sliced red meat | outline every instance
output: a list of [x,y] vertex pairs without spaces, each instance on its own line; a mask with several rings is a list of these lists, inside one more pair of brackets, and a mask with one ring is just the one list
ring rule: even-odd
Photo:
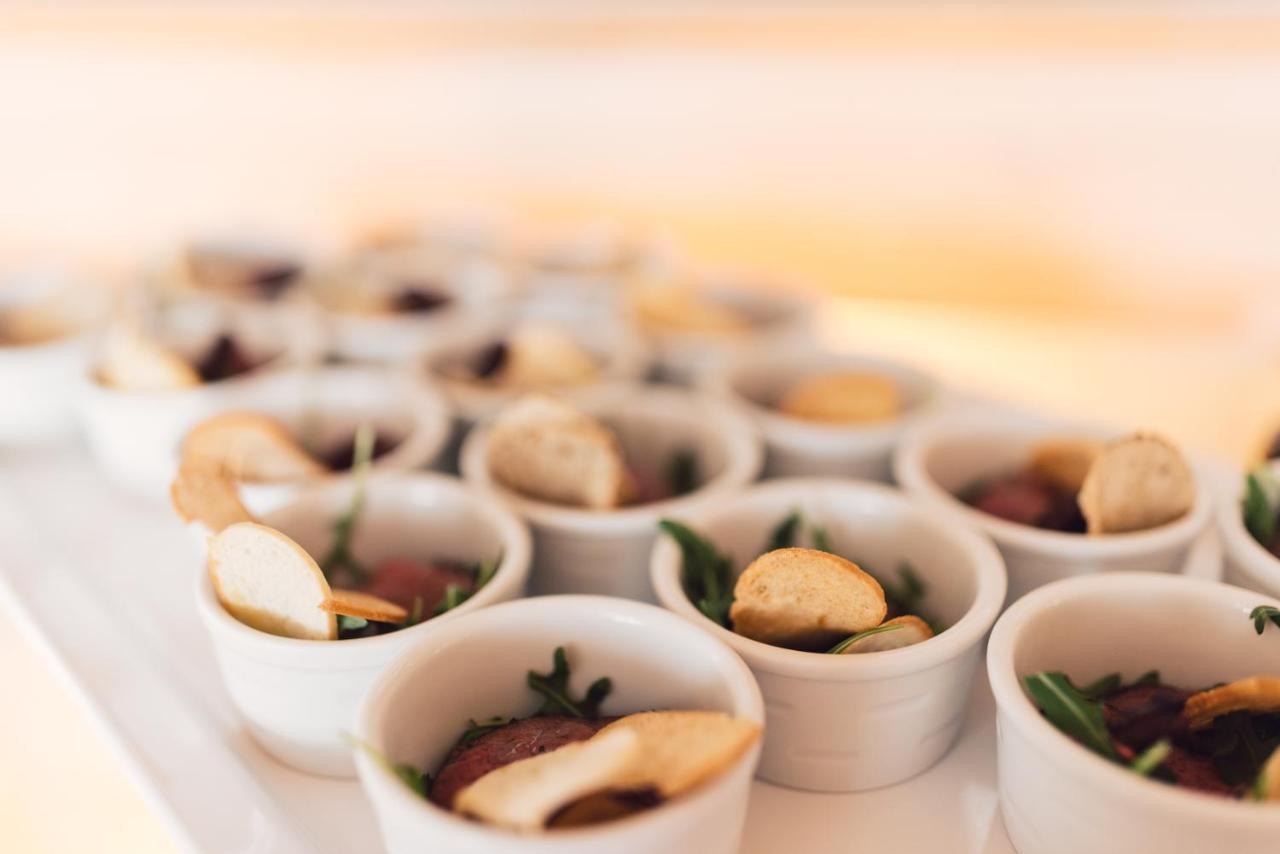
[[1160,684],[1127,687],[1107,697],[1103,704],[1104,717],[1108,729],[1116,740],[1140,751],[1161,738],[1171,738],[1186,731],[1186,723],[1181,711],[1192,692],[1176,687]]
[[975,508],[1005,520],[1028,525],[1033,525],[1048,512],[1052,503],[1051,491],[1047,486],[1024,476],[1017,475],[991,481],[972,502]]
[[448,586],[455,585],[468,592],[473,592],[475,580],[471,572],[459,565],[444,563],[427,564],[410,559],[397,558],[384,561],[375,568],[372,579],[362,586],[362,590],[400,605],[412,613],[415,607],[415,599],[421,598],[421,614],[425,617],[431,616],[443,599]]
[[436,774],[430,796],[432,801],[446,808],[451,808],[457,793],[489,772],[518,760],[548,752],[570,743],[588,739],[615,717],[592,720],[560,716],[540,716],[519,720],[486,733],[467,744],[459,744],[453,748]]

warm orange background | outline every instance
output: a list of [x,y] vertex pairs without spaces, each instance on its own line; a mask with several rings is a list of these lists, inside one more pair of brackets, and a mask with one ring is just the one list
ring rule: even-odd
[[[330,238],[420,213],[473,212],[563,223],[606,216],[680,240],[701,263],[758,269],[812,290],[851,297],[822,313],[828,343],[909,357],[964,385],[1086,418],[1159,426],[1195,447],[1245,459],[1280,413],[1280,97],[1280,19],[1237,4],[1071,4],[1010,10],[993,5],[751,4],[653,5],[605,14],[585,2],[154,4],[8,3],[0,17],[0,266],[68,252],[97,269],[124,274],[139,254],[201,227],[254,224]],[[22,687],[18,702],[0,704],[0,825],[15,852],[164,851],[171,845],[37,658],[0,622],[0,679]]]

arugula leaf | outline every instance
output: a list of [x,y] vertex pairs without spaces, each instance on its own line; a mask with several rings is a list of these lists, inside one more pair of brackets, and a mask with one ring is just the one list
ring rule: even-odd
[[339,631],[355,631],[363,629],[367,627],[369,622],[366,618],[344,615],[338,615],[337,619]]
[[767,552],[794,546],[796,538],[803,520],[800,510],[794,510],[783,519],[772,531],[765,550]]
[[1160,683],[1160,670],[1150,670],[1139,676],[1132,684],[1134,686],[1155,685]]
[[562,714],[574,717],[594,719],[598,717],[600,705],[612,690],[611,680],[607,677],[602,677],[592,682],[582,700],[574,700],[569,692],[570,673],[565,650],[562,646],[556,648],[553,655],[553,670],[547,674],[540,674],[532,670],[528,671],[526,680],[529,687],[544,697],[543,703],[535,716]]
[[816,525],[811,528],[810,534],[812,546],[815,550],[822,551],[827,553],[834,554],[834,550],[831,544],[828,533],[825,527]]
[[883,633],[891,632],[903,628],[903,624],[885,625],[883,624],[852,635],[844,639],[825,652],[828,654],[841,654],[851,645],[855,642],[863,638]]
[[348,733],[343,734],[349,743],[362,750],[376,762],[401,780],[407,786],[422,798],[427,799],[431,790],[433,780],[431,775],[420,770],[410,763],[393,763],[387,756],[367,742],[356,738]]
[[471,719],[468,722],[468,727],[461,736],[458,743],[462,745],[469,744],[487,733],[506,726],[516,719],[510,717],[495,716],[479,720]]
[[1080,694],[1090,700],[1099,700],[1113,693],[1122,685],[1121,673],[1116,672],[1105,675],[1094,681],[1082,687],[1077,688]]
[[1085,697],[1072,685],[1068,677],[1060,672],[1041,672],[1024,677],[1024,683],[1033,701],[1049,721],[1062,732],[1107,759],[1117,762],[1117,756],[1104,720],[1100,704]]
[[687,494],[693,491],[699,486],[700,480],[699,461],[697,455],[692,450],[684,449],[674,453],[668,461],[665,478],[669,492],[673,496],[679,496]]
[[353,467],[354,488],[351,501],[346,511],[333,523],[334,539],[329,553],[319,565],[326,578],[339,569],[344,569],[352,575],[357,582],[369,579],[370,572],[356,560],[351,550],[351,539],[365,500],[366,482],[376,439],[376,432],[371,423],[363,423],[356,432]]
[[1223,781],[1232,786],[1252,783],[1272,752],[1280,746],[1280,715],[1266,714],[1253,714],[1247,711],[1237,711],[1215,718],[1210,732],[1211,742],[1210,750],[1216,768]]
[[712,543],[681,523],[670,519],[662,519],[659,524],[661,529],[675,540],[682,552],[682,585],[686,594],[704,616],[727,628],[731,626],[729,611],[734,599],[733,593],[732,562],[730,558],[720,553]]
[[480,561],[468,569],[474,580],[473,589],[469,591],[457,584],[449,584],[446,588],[444,596],[434,612],[435,617],[459,606],[470,598],[487,584],[496,574],[503,557],[500,553],[497,558],[485,561]]
[[1171,742],[1167,738],[1162,738],[1152,744],[1132,761],[1129,765],[1130,770],[1142,776],[1149,776],[1164,762],[1172,748]]
[[1265,764],[1259,771],[1245,796],[1249,800],[1260,802],[1268,800],[1267,796],[1267,792],[1269,788],[1269,783],[1266,772]]
[[1280,514],[1276,493],[1280,490],[1274,482],[1269,469],[1263,465],[1246,476],[1246,493],[1242,503],[1242,513],[1245,526],[1252,537],[1264,548],[1269,548],[1276,537],[1277,519]]
[[1280,628],[1280,609],[1273,606],[1263,605],[1259,605],[1252,610],[1250,614],[1250,618],[1253,622],[1257,634],[1261,635],[1264,631],[1268,620]]

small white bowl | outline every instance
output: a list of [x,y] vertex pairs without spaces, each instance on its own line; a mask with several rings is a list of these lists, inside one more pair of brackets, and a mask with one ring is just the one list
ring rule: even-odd
[[504,487],[493,479],[488,468],[488,425],[479,425],[464,439],[460,461],[464,479],[503,501],[531,525],[535,546],[535,562],[531,586],[533,593],[588,593],[654,601],[648,573],[649,553],[659,532],[658,523],[663,517],[687,515],[744,487],[758,476],[763,456],[760,440],[751,422],[720,399],[672,387],[618,386],[611,393],[584,403],[583,409],[614,429],[629,460],[659,467],[675,452],[687,448],[698,455],[703,483],[691,493],[666,500],[604,511],[570,507],[530,498]]
[[718,370],[736,354],[750,351],[775,353],[811,345],[811,307],[808,300],[794,294],[777,291],[746,290],[725,284],[714,284],[703,292],[709,298],[741,312],[748,319],[748,328],[736,333],[711,333],[679,329],[648,321],[632,312],[633,321],[652,349],[655,365],[660,376],[667,382],[698,383],[706,376]]
[[[228,692],[256,741],[277,759],[304,772],[332,776],[352,776],[355,771],[346,735],[354,730],[357,709],[373,679],[395,656],[472,612],[523,595],[530,559],[529,532],[513,515],[452,477],[436,474],[392,474],[371,476],[365,506],[354,536],[353,549],[367,564],[398,556],[428,556],[467,562],[503,557],[494,578],[460,606],[421,624],[380,636],[337,641],[312,641],[278,637],[244,625],[227,613],[218,601],[206,570],[199,573],[196,588],[198,610],[210,635]],[[350,499],[350,484],[333,483],[299,493],[293,502],[264,517],[263,523],[283,531],[314,555],[322,556],[332,542],[332,522],[345,511]]]
[[[766,440],[766,477],[839,476],[889,481],[891,453],[903,430],[936,407],[940,395],[935,379],[905,364],[864,356],[801,349],[776,351],[748,350],[730,358],[726,365],[705,375],[707,389],[727,396],[756,420]],[[789,388],[807,377],[834,371],[858,371],[882,376],[894,383],[900,391],[904,405],[902,413],[893,419],[852,425],[829,424],[793,417],[778,410],[777,403]]]
[[174,474],[178,444],[192,425],[214,413],[251,405],[258,387],[280,368],[314,362],[322,346],[311,314],[288,306],[199,300],[174,306],[164,313],[160,333],[161,340],[188,358],[201,354],[220,333],[230,331],[242,347],[260,362],[253,370],[237,376],[189,388],[153,392],[121,390],[104,385],[97,376],[97,365],[91,364],[80,385],[78,414],[92,453],[99,467],[117,484],[149,497],[163,497]]
[[1045,530],[1004,520],[964,504],[955,493],[978,479],[1014,471],[1026,464],[1031,447],[1043,439],[1078,436],[1106,439],[1115,434],[1097,429],[1000,411],[977,410],[941,414],[925,420],[905,432],[893,458],[894,477],[903,489],[952,518],[979,529],[994,540],[1005,561],[1009,577],[1009,601],[1013,601],[1036,587],[1068,576],[1113,571],[1181,572],[1191,547],[1209,519],[1213,503],[1203,477],[1197,472],[1196,501],[1184,517],[1156,528],[1139,532],[1093,536]]
[[420,357],[433,348],[472,340],[488,326],[491,314],[502,309],[512,290],[509,272],[497,261],[475,254],[446,252],[433,247],[407,247],[378,251],[321,274],[326,280],[357,288],[364,279],[375,281],[430,279],[431,289],[448,296],[452,302],[431,311],[416,313],[363,313],[345,310],[326,303],[322,295],[317,293],[318,302],[326,308],[331,350],[340,357],[357,361],[403,363]]
[[[1244,492],[1244,474],[1240,474],[1231,486],[1224,488],[1219,496],[1217,515],[1217,526],[1225,554],[1223,579],[1228,583],[1263,592],[1272,596],[1280,596],[1280,560],[1256,541],[1244,526],[1241,504]],[[1271,460],[1266,465],[1280,478],[1280,460]]]
[[[417,372],[374,365],[326,365],[275,372],[253,388],[242,403],[244,410],[264,413],[278,418],[308,447],[325,449],[351,438],[362,424],[371,423],[381,432],[399,440],[394,448],[371,462],[372,472],[404,472],[426,469],[436,462],[444,448],[450,433],[450,409],[441,394]],[[339,471],[306,481],[264,482],[241,482],[240,496],[251,513],[262,514],[289,501],[300,490],[324,483],[350,479],[350,471]],[[180,455],[176,447],[173,462],[176,467]]]
[[1157,574],[1119,573],[1062,580],[1032,592],[1009,608],[993,630],[987,654],[988,673],[997,706],[999,788],[1005,827],[1019,854],[1130,854],[1135,851],[1168,854],[1272,851],[1280,837],[1280,811],[1271,805],[1229,800],[1181,789],[1137,775],[1090,752],[1045,720],[1023,690],[1022,677],[1045,670],[1062,671],[1080,683],[1117,671],[1130,679],[1156,668],[1168,684],[1192,688],[1277,671],[1280,640],[1271,626],[1259,638],[1247,616],[1255,605],[1276,602],[1252,592],[1218,583]]
[[[717,710],[756,721],[763,720],[761,696],[744,663],[726,647],[669,613],[648,605],[601,597],[558,596],[531,599],[486,609],[422,638],[377,680],[359,714],[358,737],[394,762],[406,762],[433,772],[456,741],[469,718],[532,714],[537,704],[525,681],[528,670],[549,671],[554,648],[565,645],[571,665],[574,690],[581,692],[591,679],[610,676],[614,688],[603,707],[608,715],[663,708]],[[649,854],[731,854],[738,851],[753,771],[760,755],[758,743],[726,770],[688,794],[639,815],[587,828],[523,836],[467,820],[422,799],[362,750],[356,758],[361,783],[374,808],[388,852],[402,854],[430,850],[439,854],[598,854]]]
[[680,519],[734,559],[734,577],[765,549],[773,528],[794,510],[825,528],[838,552],[887,579],[895,579],[899,564],[909,562],[927,585],[926,606],[948,628],[928,641],[898,650],[866,654],[830,655],[781,648],[746,638],[709,620],[690,602],[681,584],[682,560],[677,544],[665,536],[652,551],[652,582],[662,604],[728,645],[746,660],[764,693],[768,727],[760,773],[764,780],[796,788],[832,792],[858,791],[899,783],[931,767],[950,749],[960,731],[982,642],[1004,602],[1006,579],[999,553],[984,538],[892,488],[878,483],[812,478],[764,482],[701,514]]

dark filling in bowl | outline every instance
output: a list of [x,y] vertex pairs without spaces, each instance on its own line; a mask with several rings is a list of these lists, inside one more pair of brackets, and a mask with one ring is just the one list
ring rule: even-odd
[[203,382],[210,383],[226,379],[246,373],[260,366],[261,362],[254,361],[244,349],[240,346],[232,335],[225,333],[219,335],[206,351],[194,361],[193,366]]
[[1016,472],[975,482],[960,492],[957,497],[972,507],[1002,519],[1042,529],[1070,533],[1086,533],[1087,525],[1077,503],[1077,496],[1026,472]]
[[411,614],[408,624],[397,624],[363,621],[340,620],[339,640],[383,635],[431,618],[441,612],[452,587],[467,595],[476,590],[476,572],[462,564],[442,561],[422,562],[406,558],[393,558],[378,564],[367,579],[358,582],[353,586],[358,590],[372,594],[399,605]]
[[396,313],[429,313],[443,308],[452,302],[452,298],[433,282],[408,284],[399,289],[391,298],[391,310]]
[[[356,442],[355,433],[351,436],[338,442],[325,452],[320,454],[320,458],[329,469],[336,472],[346,471],[352,468],[355,458]],[[398,447],[401,442],[400,438],[379,431],[375,436],[374,443],[371,454],[371,459],[378,459]]]

